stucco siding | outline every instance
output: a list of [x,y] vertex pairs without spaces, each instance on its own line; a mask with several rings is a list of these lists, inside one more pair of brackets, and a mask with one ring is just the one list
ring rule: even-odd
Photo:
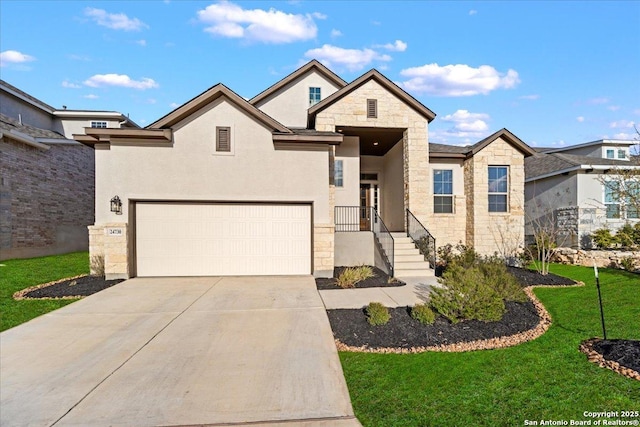
[[57,131],[59,129],[54,129],[54,122],[51,114],[41,110],[36,107],[21,100],[2,91],[0,91],[0,113],[18,120],[19,116],[24,124],[43,129],[52,129]]
[[339,87],[319,73],[314,70],[291,83],[255,105],[270,116],[286,126],[293,127],[307,127],[307,111],[310,106],[309,101],[309,87],[319,87],[321,90],[321,99],[328,97],[339,89]]
[[343,141],[340,145],[336,147],[336,160],[342,160],[343,164],[343,187],[336,186],[335,191],[335,206],[359,206],[359,200],[360,166],[360,146],[359,137],[345,136]]
[[91,122],[96,121],[103,122],[107,122],[107,128],[121,128],[119,120],[97,119],[71,119],[65,118],[60,120],[61,124],[63,133],[67,138],[72,138],[73,134],[85,134],[84,127],[91,127]]

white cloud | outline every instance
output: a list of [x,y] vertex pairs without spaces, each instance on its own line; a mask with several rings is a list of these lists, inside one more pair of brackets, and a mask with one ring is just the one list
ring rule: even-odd
[[585,118],[583,116],[579,116],[575,119],[579,122],[584,122]]
[[473,9],[469,11],[469,15],[475,15],[479,12],[477,10],[473,10]]
[[442,121],[455,123],[453,127],[446,131],[450,135],[459,137],[468,136],[479,136],[490,128],[485,121],[490,119],[490,115],[483,113],[472,113],[467,110],[458,110],[452,114],[447,115],[442,118]]
[[611,106],[607,106],[606,108],[611,111],[618,111],[621,107],[617,105],[609,105]]
[[126,14],[120,13],[114,13],[116,14],[109,13],[102,9],[88,7],[85,10],[85,15],[101,26],[116,30],[131,31],[141,31],[142,29],[149,28],[149,26],[137,18],[129,18]]
[[90,99],[97,99],[100,97],[94,94],[86,94],[88,95],[84,95],[83,98]]
[[611,128],[634,128],[635,122],[633,121],[622,120],[618,120],[618,121],[611,122],[609,126]]
[[342,36],[343,34],[340,30],[334,29],[332,29],[330,34],[331,38],[336,38]]
[[28,62],[34,61],[36,58],[30,55],[25,54],[18,51],[12,50],[7,50],[0,53],[0,66],[4,66],[14,64],[22,64]]
[[633,133],[620,132],[613,135],[612,139],[629,140],[634,140],[636,137],[637,139],[637,134]]
[[142,39],[135,41],[135,43],[143,47],[145,47],[147,45],[147,41],[145,39]]
[[327,19],[327,15],[323,14],[319,12],[314,12],[310,15],[313,17],[320,20],[324,20]]
[[76,89],[81,88],[82,86],[78,84],[70,82],[71,81],[65,80],[61,83],[62,87]]
[[383,48],[391,51],[404,52],[407,48],[407,43],[404,42],[400,40],[397,40],[393,43],[389,43],[382,45],[375,45],[372,47],[379,48]]
[[533,95],[524,95],[519,97],[519,99],[528,100],[536,100],[540,98],[540,95],[536,94],[531,94]]
[[178,107],[182,104],[175,103],[177,102],[173,102],[169,104],[169,107],[173,109],[179,108]]
[[345,67],[350,71],[356,71],[361,69],[375,61],[390,61],[391,57],[385,54],[381,54],[375,50],[367,48],[363,49],[347,49],[327,44],[319,48],[311,49],[304,53],[306,58],[314,58],[318,60],[328,67],[337,66],[341,66]]
[[256,9],[246,9],[227,1],[222,1],[197,12],[199,20],[207,25],[204,31],[217,35],[230,38],[242,38],[247,40],[273,44],[288,43],[316,38],[317,33],[317,27],[313,19],[325,19],[324,15],[318,13],[303,15],[299,14],[289,14],[272,8],[268,10]]
[[144,90],[158,87],[158,83],[150,78],[143,78],[137,81],[132,79],[127,75],[115,74],[97,74],[84,81],[84,85],[92,87],[97,87],[114,86],[132,88],[142,90]]
[[518,74],[515,70],[509,69],[506,74],[499,72],[491,66],[485,65],[475,68],[462,64],[440,66],[434,63],[402,70],[400,74],[409,79],[399,83],[402,87],[412,92],[440,96],[469,96],[481,94],[487,94],[492,91],[501,88],[509,89],[515,87],[520,81]]
[[605,104],[609,102],[610,102],[609,98],[603,97],[598,97],[596,98],[588,99],[586,103],[590,105],[598,105]]

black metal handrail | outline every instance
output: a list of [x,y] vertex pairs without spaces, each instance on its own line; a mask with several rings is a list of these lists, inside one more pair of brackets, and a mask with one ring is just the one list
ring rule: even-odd
[[363,207],[359,206],[336,206],[334,212],[335,232],[347,232],[370,231],[374,233],[374,240],[381,255],[386,268],[389,270],[389,275],[393,277],[394,267],[394,239],[375,208],[370,206]]
[[410,210],[406,208],[407,232],[408,236],[411,238],[420,252],[424,257],[425,261],[429,262],[431,268],[435,268],[436,262],[436,244],[435,239],[427,229],[422,224],[410,211]]

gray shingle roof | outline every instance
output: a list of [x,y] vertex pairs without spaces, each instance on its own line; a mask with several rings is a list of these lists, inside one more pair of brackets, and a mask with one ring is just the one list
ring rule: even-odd
[[458,146],[443,144],[433,143],[429,143],[429,152],[434,153],[460,154],[465,154],[465,155],[471,151],[471,146]]
[[66,139],[65,136],[53,131],[39,128],[19,123],[16,119],[10,117],[0,113],[0,129],[3,131],[8,132],[12,130],[23,133],[35,138]]
[[565,170],[579,167],[583,165],[598,166],[617,166],[619,167],[632,166],[631,162],[621,160],[600,158],[596,157],[580,155],[574,155],[559,153],[539,153],[525,159],[525,178],[529,179],[544,175],[553,174]]

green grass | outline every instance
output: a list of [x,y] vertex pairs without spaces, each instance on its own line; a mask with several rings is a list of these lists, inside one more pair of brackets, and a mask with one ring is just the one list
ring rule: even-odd
[[[460,353],[424,353],[414,355],[339,353],[356,415],[364,426],[461,426],[465,425],[508,426],[524,425],[524,420],[584,420],[583,411],[639,410],[640,406],[640,383],[588,362],[578,348],[581,340],[602,335],[593,269],[583,267],[552,265],[551,272],[587,283],[585,287],[536,289],[535,292],[553,317],[553,325],[544,335],[533,341],[506,349]],[[600,276],[608,338],[640,339],[640,276],[617,270],[601,269]]]
[[88,252],[78,252],[63,255],[42,257],[38,258],[9,260],[0,262],[5,266],[0,267],[0,331],[8,329],[46,313],[57,309],[74,301],[75,300],[14,300],[12,296],[15,292],[32,286],[60,279],[89,273],[89,257]]

